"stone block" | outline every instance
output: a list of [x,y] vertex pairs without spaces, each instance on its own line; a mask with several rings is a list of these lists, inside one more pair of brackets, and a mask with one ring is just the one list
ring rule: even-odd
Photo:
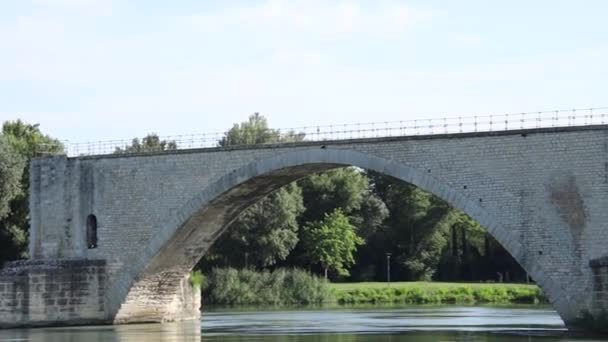
[[[95,289],[106,286],[98,282],[97,276],[86,282],[76,282],[80,292],[88,296],[74,298],[79,304],[72,306],[68,305],[73,293],[62,289],[70,286],[70,279],[83,279],[81,274],[73,275],[69,272],[81,272],[89,269],[81,267],[71,267],[75,265],[86,265],[90,262],[86,260],[36,260],[34,261],[21,261],[11,266],[10,275],[4,271],[0,271],[0,279],[11,280],[15,281],[15,286],[5,289],[2,295],[9,299],[2,300],[2,308],[7,312],[6,316],[0,315],[0,326],[4,327],[19,326],[25,324],[38,325],[64,321],[71,319],[78,321],[78,317],[69,318],[67,313],[74,313],[78,316],[78,312],[92,307],[101,308],[96,317],[88,314],[88,319],[93,318],[95,322],[101,323],[105,318],[103,298],[98,297]],[[105,269],[105,262],[100,263],[96,261],[92,266]],[[29,287],[28,291],[21,290]]]

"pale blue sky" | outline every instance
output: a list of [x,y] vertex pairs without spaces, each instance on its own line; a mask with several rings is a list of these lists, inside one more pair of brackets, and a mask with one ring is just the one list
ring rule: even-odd
[[0,0],[0,121],[19,118],[41,124],[44,131],[72,142],[135,137],[154,132],[165,135],[222,131],[256,111],[267,116],[275,127],[288,127],[336,123],[377,121],[603,106],[608,106],[608,0],[466,1],[282,1],[278,0],[252,1]]

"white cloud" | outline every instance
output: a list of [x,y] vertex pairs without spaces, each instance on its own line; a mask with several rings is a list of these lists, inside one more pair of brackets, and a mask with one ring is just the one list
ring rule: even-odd
[[43,9],[47,12],[73,16],[75,18],[86,16],[105,17],[109,17],[116,13],[127,2],[118,2],[114,0],[28,0],[33,4],[33,8]]
[[[454,29],[454,24],[440,26],[437,12],[389,0],[375,2],[304,0],[286,1],[274,0],[182,14],[149,11],[147,15],[125,12],[121,2],[101,0],[34,0],[41,6],[0,21],[0,116],[25,113],[36,120],[64,129],[58,136],[75,140],[91,140],[128,137],[154,131],[164,134],[222,130],[256,110],[271,117],[273,125],[285,126],[357,121],[402,119],[405,113],[439,111],[446,113],[472,109],[526,107],[526,96],[538,102],[535,92],[541,89],[547,93],[561,93],[557,83],[545,80],[563,78],[576,80],[569,89],[581,84],[576,77],[584,71],[598,78],[606,75],[605,52],[576,60],[555,55],[534,59],[527,53],[519,60],[490,55],[486,32],[475,32],[480,37]],[[117,16],[105,17],[97,12],[97,8],[115,11]],[[8,98],[11,90],[19,87],[20,99]],[[497,99],[482,100],[493,91]],[[91,126],[87,134],[77,128]]]
[[323,59],[322,53],[318,51],[308,50],[282,50],[276,52],[272,59],[282,64],[302,67],[303,66],[319,65],[322,63]]
[[109,8],[112,4],[113,0],[31,0],[34,4],[38,4],[57,7],[78,8]]
[[[229,7],[203,13],[173,16],[160,15],[147,27],[137,28],[144,33],[127,32],[103,33],[114,21],[99,20],[95,11],[89,12],[99,6],[112,7],[112,1],[100,0],[32,0],[39,3],[82,9],[82,17],[74,18],[69,15],[36,13],[15,18],[12,24],[0,28],[0,40],[7,52],[0,55],[0,79],[26,79],[34,81],[52,81],[67,84],[87,84],[110,82],[120,77],[122,84],[152,79],[173,78],[176,73],[202,73],[206,70],[224,69],[236,64],[259,68],[261,63],[275,67],[279,65],[313,67],[337,60],[331,56],[334,45],[348,40],[351,35],[360,33],[381,37],[404,33],[408,27],[426,15],[428,11],[387,3],[365,7],[353,1],[332,2],[319,0],[303,1],[269,0],[255,6]],[[256,60],[239,56],[253,55]],[[188,62],[178,61],[187,55]],[[142,24],[134,19],[134,25]]]
[[269,0],[257,6],[224,8],[215,12],[211,12],[182,16],[176,19],[200,29],[214,32],[238,29],[251,29],[264,32],[275,30],[281,30],[275,33],[295,32],[319,35],[329,38],[338,38],[344,35],[356,33],[376,34],[399,33],[404,33],[408,27],[417,22],[433,15],[430,10],[389,3],[380,3],[376,5],[365,7],[354,1],[343,1],[339,2],[315,0],[303,1]]

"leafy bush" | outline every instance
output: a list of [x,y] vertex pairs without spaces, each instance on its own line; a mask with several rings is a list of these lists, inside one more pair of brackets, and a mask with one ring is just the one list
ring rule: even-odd
[[190,277],[190,284],[195,288],[199,288],[199,289],[203,288],[204,279],[203,276],[202,272],[200,270],[196,270],[191,272]]
[[249,269],[238,270],[231,268],[216,268],[211,271],[206,280],[203,290],[203,300],[210,304],[235,305],[275,305],[298,304],[319,304],[330,300],[330,292],[328,284],[325,280],[298,269],[278,269],[272,272],[266,271],[257,271]]

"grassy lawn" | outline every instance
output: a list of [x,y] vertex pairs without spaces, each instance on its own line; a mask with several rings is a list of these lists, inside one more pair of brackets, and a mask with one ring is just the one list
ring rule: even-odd
[[347,304],[356,303],[397,303],[420,304],[467,303],[471,304],[484,303],[506,304],[511,303],[537,303],[546,301],[537,285],[527,284],[483,283],[457,283],[435,282],[393,282],[389,285],[385,282],[364,282],[362,283],[334,283],[330,284],[333,298],[339,303]]
[[449,288],[466,286],[474,289],[479,288],[507,288],[511,287],[537,289],[537,285],[533,284],[498,283],[461,283],[439,282],[391,282],[390,286],[385,282],[361,282],[359,283],[331,283],[330,286],[333,290],[342,291],[358,290],[369,289],[392,288],[408,289],[411,288]]

